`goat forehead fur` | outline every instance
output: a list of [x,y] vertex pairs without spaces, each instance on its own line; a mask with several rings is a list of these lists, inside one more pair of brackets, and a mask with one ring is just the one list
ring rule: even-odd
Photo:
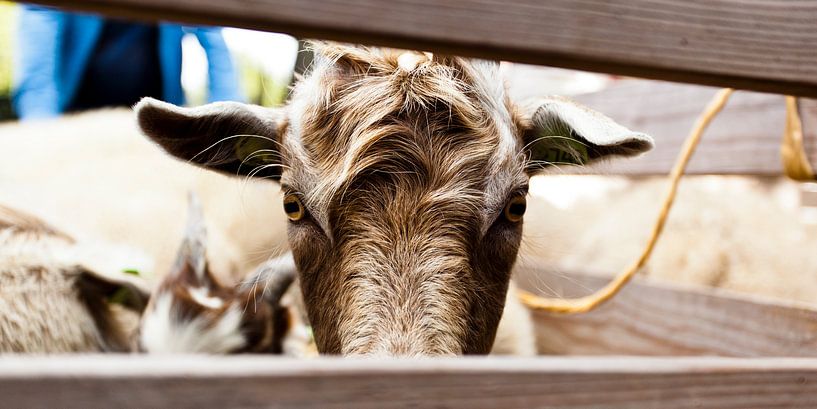
[[363,191],[349,188],[361,179],[372,179],[373,175],[390,175],[393,179],[424,182],[404,185],[416,189],[423,189],[433,197],[435,191],[457,191],[465,193],[458,199],[460,203],[492,210],[503,203],[508,190],[525,182],[517,128],[519,121],[507,96],[496,63],[455,57],[431,58],[417,52],[416,63],[409,67],[401,66],[401,56],[414,52],[318,44],[315,64],[310,75],[296,87],[290,108],[290,125],[284,141],[287,166],[283,181],[303,193],[313,214],[326,230],[330,226],[330,207],[342,205],[347,193]]

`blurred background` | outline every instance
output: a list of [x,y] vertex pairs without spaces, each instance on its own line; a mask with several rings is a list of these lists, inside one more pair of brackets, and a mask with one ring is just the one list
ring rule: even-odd
[[[168,271],[184,225],[187,190],[201,195],[210,229],[209,256],[217,274],[236,280],[257,263],[286,250],[285,223],[278,187],[271,183],[233,179],[196,169],[167,157],[138,133],[128,107],[98,109],[43,121],[19,122],[12,106],[15,84],[20,6],[0,0],[0,202],[37,215],[82,240],[116,243],[123,248],[123,268],[137,268],[150,277]],[[817,220],[813,184],[800,184],[776,177],[704,176],[685,179],[667,228],[644,274],[665,280],[715,287],[812,303],[817,296]],[[553,175],[533,178],[521,262],[552,267],[556,271],[609,275],[620,271],[637,256],[648,235],[667,182],[661,177],[643,177],[562,175],[557,169]],[[220,31],[237,73],[237,90],[247,102],[268,106],[282,105],[293,80],[300,42],[287,35],[226,28]],[[503,63],[502,69],[510,79],[508,84],[512,97],[520,99],[550,94],[583,95],[595,93],[629,80],[576,71]],[[208,102],[208,56],[196,35],[187,33],[182,38],[181,86],[188,106]],[[560,296],[558,289],[542,288],[545,292]],[[690,124],[679,125],[684,135]],[[639,124],[624,124],[637,129]]]
[[0,120],[6,120],[14,118],[11,106],[12,63],[13,53],[12,46],[15,27],[15,7],[12,3],[0,1]]
[[[224,28],[222,34],[239,74],[239,85],[248,102],[266,106],[273,106],[282,104],[287,94],[287,90],[293,78],[293,70],[298,48],[298,41],[288,35],[231,28]],[[17,115],[12,108],[13,74],[15,56],[18,51],[15,46],[18,33],[21,5],[12,2],[0,1],[0,121],[16,119]],[[207,58],[204,50],[193,34],[186,34],[182,40],[182,72],[181,81],[186,99],[190,105],[198,105],[207,102],[208,71]]]

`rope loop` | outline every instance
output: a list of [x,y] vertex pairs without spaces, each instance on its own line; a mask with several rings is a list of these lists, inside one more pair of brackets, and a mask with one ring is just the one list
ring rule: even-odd
[[790,178],[797,181],[814,181],[816,178],[804,149],[802,124],[799,113],[796,97],[790,96],[786,96],[786,118],[784,134],[780,152],[785,174]]

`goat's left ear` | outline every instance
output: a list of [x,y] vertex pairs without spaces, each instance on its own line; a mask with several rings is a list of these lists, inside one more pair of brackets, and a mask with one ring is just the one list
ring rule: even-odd
[[78,264],[76,272],[78,275],[74,285],[79,297],[84,304],[101,333],[101,338],[104,342],[106,350],[118,352],[129,351],[131,347],[128,332],[118,323],[118,319],[111,308],[111,304],[117,304],[139,314],[144,312],[150,296],[150,292],[147,282],[138,277],[122,271],[110,271],[92,270]]
[[543,169],[552,165],[586,165],[604,158],[616,156],[634,156],[650,150],[653,146],[653,139],[645,134],[629,130],[602,114],[562,97],[548,97],[528,106],[524,113],[523,139],[528,157],[527,172],[532,175]]
[[77,285],[82,298],[91,306],[99,306],[104,301],[118,303],[130,309],[141,313],[147,304],[150,294],[149,284],[144,279],[123,271],[101,271],[82,268],[77,281]]
[[280,149],[281,133],[285,123],[283,111],[235,102],[218,102],[192,108],[180,107],[150,98],[143,98],[134,108],[139,126],[144,134],[157,143],[166,151],[177,158],[208,168],[232,175],[279,178],[281,171]]

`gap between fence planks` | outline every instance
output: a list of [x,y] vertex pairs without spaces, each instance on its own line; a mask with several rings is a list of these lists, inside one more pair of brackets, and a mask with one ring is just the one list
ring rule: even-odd
[[[778,302],[772,300],[702,287],[655,283],[637,278],[610,301],[596,310],[585,314],[565,316],[534,312],[538,348],[541,353],[576,355],[641,355],[660,356],[711,355],[743,357],[780,356],[805,357],[817,357],[817,309],[802,304]],[[519,267],[514,272],[521,287],[548,296],[574,297],[588,294],[608,282],[610,278],[576,273],[548,273],[539,269]]]
[[408,48],[617,74],[796,95],[817,97],[817,29],[817,2],[792,0],[771,2],[743,0],[671,1],[635,0],[513,0],[450,0],[443,2],[423,0],[251,0],[34,0],[39,3],[136,18],[236,26],[289,33],[297,36]]
[[[562,173],[591,173],[639,175],[665,175],[669,172],[692,125],[718,89],[657,81],[623,80],[602,91],[572,97],[577,101],[605,114],[628,128],[652,135],[656,143],[653,150],[635,159],[615,160],[589,168],[561,167],[558,171]],[[785,105],[783,96],[742,91],[737,91],[705,133],[688,167],[687,174],[742,174],[762,176],[781,176],[783,172],[780,150],[785,121]],[[806,155],[813,166],[817,164],[817,100],[800,98],[799,102],[803,125]],[[525,89],[514,84],[523,83],[531,79],[510,77],[511,89]],[[535,95],[525,94],[517,97],[522,99]]]
[[422,407],[479,409],[548,407],[571,408],[671,408],[704,407],[735,408],[771,407],[806,408],[817,402],[817,359],[772,359],[598,357],[506,359],[490,358],[441,358],[433,360],[352,360],[334,359],[296,360],[263,356],[221,357],[189,356],[108,356],[0,357],[0,396],[7,407],[107,409],[121,407],[223,408],[228,407],[261,408],[356,408],[360,409]]

